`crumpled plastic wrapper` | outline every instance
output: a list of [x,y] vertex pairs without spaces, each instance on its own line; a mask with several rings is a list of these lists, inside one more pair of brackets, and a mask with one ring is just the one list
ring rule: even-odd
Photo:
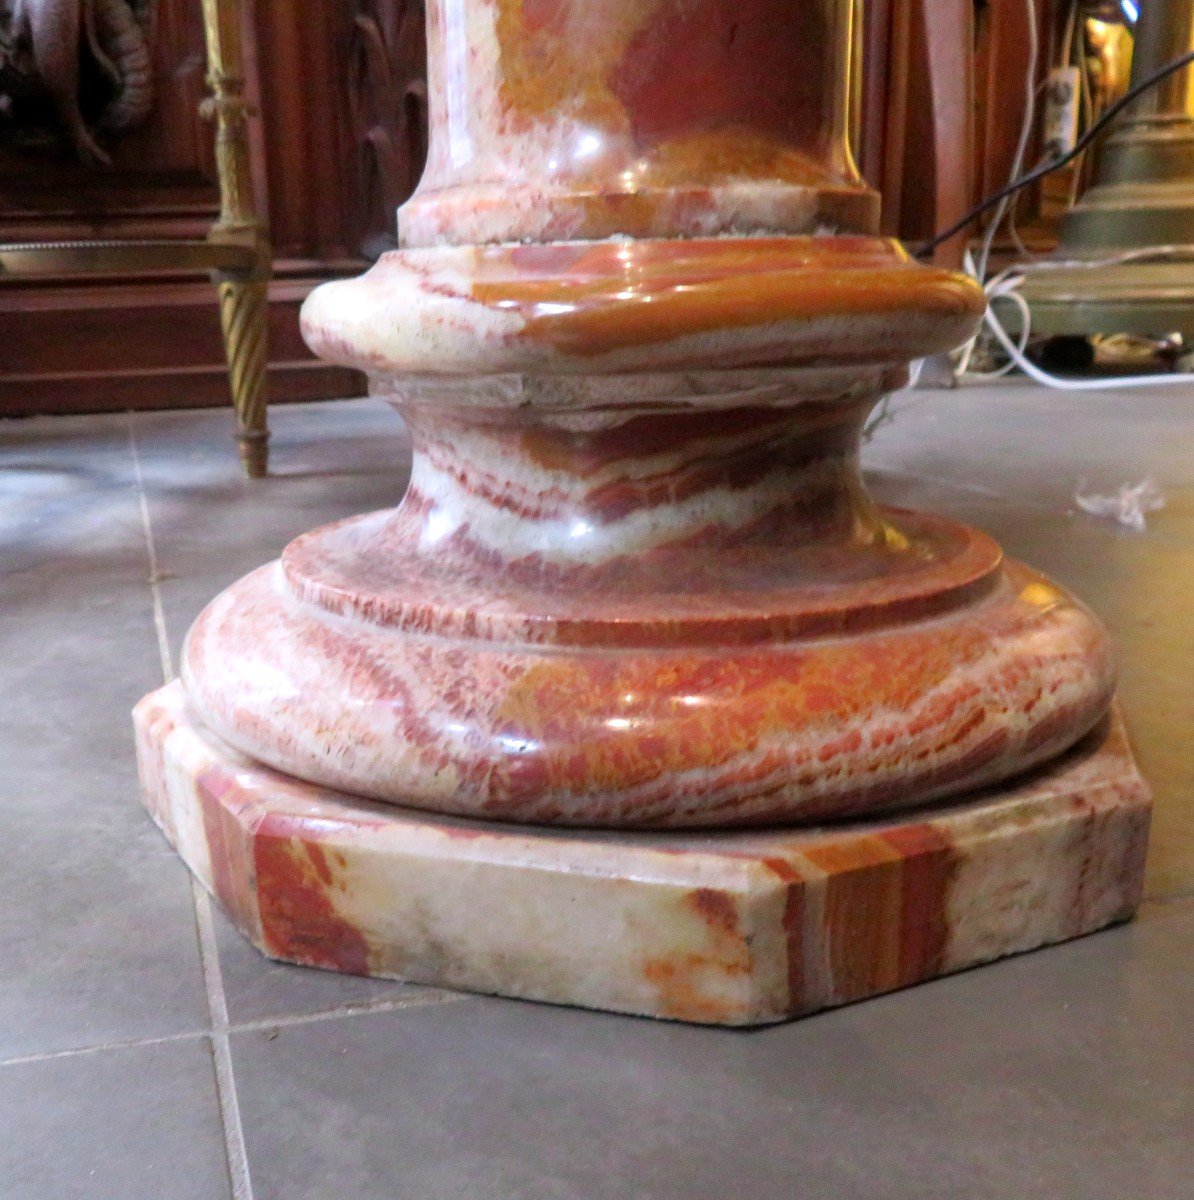
[[1080,481],[1074,495],[1074,501],[1081,510],[1093,516],[1114,520],[1121,525],[1137,532],[1145,531],[1147,514],[1163,509],[1166,503],[1163,493],[1153,479],[1147,478],[1136,484],[1124,484],[1115,492],[1110,494],[1088,491],[1085,479]]

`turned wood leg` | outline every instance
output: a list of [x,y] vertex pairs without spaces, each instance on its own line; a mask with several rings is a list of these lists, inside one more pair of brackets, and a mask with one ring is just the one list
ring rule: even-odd
[[248,123],[254,108],[244,96],[243,27],[247,15],[240,0],[202,0],[210,96],[201,109],[217,121],[216,159],[220,196],[220,214],[209,235],[210,241],[253,249],[251,269],[214,271],[213,278],[218,292],[223,333],[237,423],[238,448],[248,477],[262,478],[267,472],[268,448],[266,371],[268,358],[268,284],[271,256],[265,224],[256,213]]
[[266,476],[268,463],[267,389],[266,373],[268,354],[268,281],[230,273],[218,273],[216,277],[224,342],[229,367],[231,391],[236,415],[238,450],[246,473],[251,479]]

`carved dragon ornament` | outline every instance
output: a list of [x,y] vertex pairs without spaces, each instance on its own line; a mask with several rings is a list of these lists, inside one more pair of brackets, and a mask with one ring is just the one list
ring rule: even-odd
[[0,137],[30,144],[49,127],[56,127],[83,161],[109,165],[110,159],[98,137],[128,130],[143,122],[152,110],[154,98],[152,46],[153,0],[0,0]]

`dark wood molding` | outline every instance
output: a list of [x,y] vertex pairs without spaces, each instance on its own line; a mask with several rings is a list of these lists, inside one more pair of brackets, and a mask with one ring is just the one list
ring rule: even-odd
[[[974,135],[973,0],[882,0],[873,7],[865,32],[869,62],[864,79],[864,96],[869,107],[863,125],[863,167],[873,185],[878,187],[883,198],[882,225],[884,232],[915,242],[927,238],[967,210],[974,192]],[[956,265],[961,262],[961,241],[942,247],[938,260]]]
[[155,94],[154,109],[146,123],[104,144],[114,163],[110,169],[80,163],[64,145],[61,153],[24,151],[0,145],[0,241],[33,240],[71,220],[85,221],[92,237],[120,236],[121,224],[138,215],[152,220],[174,216],[180,203],[193,216],[210,218],[218,208],[212,128],[200,115],[199,104],[206,94],[203,22],[199,4],[184,0],[162,0],[155,10],[153,44]]
[[[0,379],[0,418],[174,409],[227,408],[230,430],[234,420],[228,390],[228,375],[221,365],[209,363],[189,370],[156,369],[139,373],[130,370],[120,374],[98,376],[85,373],[58,377],[46,376],[14,384]],[[272,405],[355,397],[364,395],[363,380],[354,372],[310,361],[270,362],[267,375],[272,389]]]
[[[207,280],[160,278],[95,282],[63,280],[48,284],[7,286],[0,290],[0,416],[161,408],[224,407],[231,404],[217,307]],[[358,373],[318,363],[303,345],[298,329],[298,312],[304,298],[324,275],[275,279],[270,288],[270,327],[273,349],[268,373],[273,403],[363,395],[364,381]]]
[[859,115],[858,166],[863,176],[874,189],[883,191],[884,178],[887,123],[882,117],[888,110],[891,91],[891,43],[894,0],[870,0],[862,5],[861,58],[861,84],[858,95],[861,110]]
[[349,77],[348,96],[359,165],[359,183],[364,219],[362,251],[371,255],[396,244],[396,211],[415,189],[426,161],[428,132],[425,11],[422,0],[356,0],[353,47]]
[[[277,260],[270,292],[270,403],[361,393],[360,376],[315,362],[300,339],[297,311],[309,289],[323,279],[361,271],[396,229],[396,207],[415,186],[425,156],[425,74],[422,0],[314,0],[301,4],[246,3],[247,96],[261,109],[251,139],[259,206],[266,215]],[[230,403],[215,291],[205,279],[142,277],[8,281],[0,289],[0,415]],[[0,150],[0,240],[25,242],[114,238],[203,237],[218,210],[212,127],[198,116],[204,89],[204,41],[199,5],[192,0],[161,0],[155,65],[160,82],[158,108],[145,127],[112,145],[114,169],[101,170],[59,157]]]

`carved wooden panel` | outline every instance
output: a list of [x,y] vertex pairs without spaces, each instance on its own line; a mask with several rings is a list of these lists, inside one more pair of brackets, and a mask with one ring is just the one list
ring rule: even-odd
[[427,155],[427,106],[425,16],[423,0],[359,0],[354,19],[354,42],[348,85],[359,169],[364,221],[363,252],[371,258],[396,242],[396,209],[417,186]]
[[[316,363],[304,349],[298,330],[298,308],[311,286],[331,275],[356,273],[394,238],[397,206],[415,186],[425,158],[426,101],[423,0],[245,0],[247,94],[261,109],[252,133],[258,206],[267,218],[276,258],[271,292],[271,401],[354,394],[362,386],[355,374]],[[227,386],[215,295],[205,280],[132,277],[27,281],[0,287],[0,414],[227,403]],[[106,144],[114,159],[111,170],[82,166],[68,154],[39,155],[0,150],[0,241],[84,237],[203,236],[217,209],[211,126],[199,116],[205,73],[200,0],[158,0],[154,55],[158,91],[155,111],[144,127]]]
[[151,44],[155,86],[154,109],[145,124],[104,142],[114,161],[111,169],[81,164],[68,147],[37,150],[0,146],[0,240],[32,240],[77,237],[202,235],[217,207],[211,127],[197,111],[205,93],[203,25],[198,0],[160,0],[155,8]]
[[361,219],[352,154],[353,141],[347,106],[345,81],[352,27],[352,5],[345,0],[260,1],[255,5],[256,81],[262,113],[260,132],[263,163],[263,200],[268,214],[273,244],[282,269],[324,270],[318,263],[345,270],[360,261],[358,247]]
[[[865,0],[864,5],[863,117],[860,140],[860,164],[869,182],[882,193],[882,230],[912,242],[925,239],[961,214],[970,203],[973,189],[973,129],[972,0]],[[942,248],[942,261],[960,262],[960,243]]]

